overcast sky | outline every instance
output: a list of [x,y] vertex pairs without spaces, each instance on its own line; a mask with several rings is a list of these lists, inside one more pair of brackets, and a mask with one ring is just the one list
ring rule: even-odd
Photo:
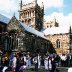
[[[46,21],[53,19],[54,19],[54,16],[56,18],[59,23],[60,26],[67,26],[72,25],[72,0],[37,0],[37,1],[40,6],[43,1],[44,5],[44,10],[45,16],[44,17]],[[20,0],[0,0],[0,14],[4,15],[9,18],[10,18],[13,16],[14,12],[15,14],[18,19],[18,12]],[[32,0],[23,0],[23,4],[25,4],[34,1]]]

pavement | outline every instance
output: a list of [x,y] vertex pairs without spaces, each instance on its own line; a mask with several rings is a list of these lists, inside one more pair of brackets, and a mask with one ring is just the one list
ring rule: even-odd
[[[31,66],[31,67],[27,68],[25,70],[23,70],[23,72],[37,72],[35,71],[34,66]],[[48,72],[44,69],[44,66],[41,66],[40,69],[38,70],[38,72]],[[11,69],[6,70],[6,72],[12,72]],[[1,69],[0,70],[1,70]],[[1,72],[1,71],[0,72]]]
[[[68,69],[72,67],[57,67],[55,71],[56,72],[68,72]],[[25,72],[37,72],[34,70],[34,66],[31,66],[31,67],[24,70],[22,71]],[[40,72],[49,72],[45,70],[44,66],[41,66],[39,70],[37,71]],[[7,70],[6,72],[13,72],[11,70]],[[1,72],[1,71],[0,70],[0,72]]]

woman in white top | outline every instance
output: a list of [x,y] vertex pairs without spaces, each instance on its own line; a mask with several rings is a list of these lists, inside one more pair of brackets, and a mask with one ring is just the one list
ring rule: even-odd
[[13,63],[12,67],[15,69],[16,69],[17,61],[17,59],[15,55],[14,54],[13,61],[12,65]]
[[41,57],[38,53],[38,68],[40,68],[41,62]]
[[47,55],[46,54],[44,61],[44,65],[46,70],[48,70],[48,60],[49,56]]

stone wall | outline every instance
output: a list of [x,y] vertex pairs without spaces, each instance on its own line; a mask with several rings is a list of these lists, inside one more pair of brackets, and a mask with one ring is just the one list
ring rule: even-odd
[[[69,40],[69,34],[57,34],[53,35],[48,35],[48,39],[52,42],[53,46],[55,49],[57,53],[63,53],[61,52],[65,53],[68,53],[69,51],[68,52],[69,46],[69,42],[70,38]],[[57,44],[56,46],[56,42],[57,38],[60,42],[60,48],[56,48]]]

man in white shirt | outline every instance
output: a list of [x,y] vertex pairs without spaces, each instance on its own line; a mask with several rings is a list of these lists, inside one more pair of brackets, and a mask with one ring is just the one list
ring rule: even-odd
[[60,56],[61,60],[61,66],[65,67],[66,63],[67,56],[64,54],[63,54]]
[[16,70],[17,60],[15,53],[13,59],[12,67]]

